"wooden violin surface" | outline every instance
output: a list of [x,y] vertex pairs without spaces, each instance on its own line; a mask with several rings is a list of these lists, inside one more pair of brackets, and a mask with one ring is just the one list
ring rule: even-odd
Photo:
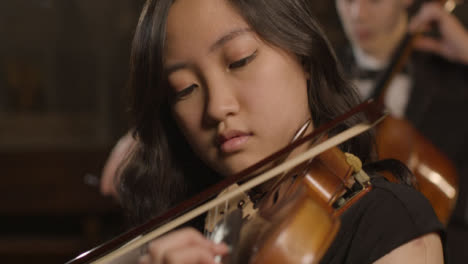
[[441,222],[446,225],[448,223],[456,202],[458,190],[458,177],[455,167],[452,162],[448,159],[430,142],[426,139],[417,131],[412,126],[408,121],[391,117],[388,117],[377,126],[377,133],[376,137],[377,145],[377,150],[380,158],[391,158],[401,160],[412,171],[417,180],[417,189],[422,192],[432,205],[436,214]]

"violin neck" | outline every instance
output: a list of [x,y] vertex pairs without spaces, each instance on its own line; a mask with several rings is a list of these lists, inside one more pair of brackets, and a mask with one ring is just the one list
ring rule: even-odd
[[371,95],[370,98],[374,98],[379,101],[383,103],[388,88],[391,81],[395,75],[399,73],[404,67],[407,62],[412,50],[412,43],[415,37],[415,34],[406,33],[398,46],[395,50],[391,58],[390,62],[381,74],[380,74],[375,83],[375,86]]

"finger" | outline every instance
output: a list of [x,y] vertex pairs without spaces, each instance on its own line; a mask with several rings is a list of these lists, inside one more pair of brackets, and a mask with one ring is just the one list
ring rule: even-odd
[[417,49],[422,51],[431,52],[439,54],[443,54],[443,48],[441,42],[432,38],[428,37],[420,36],[414,40],[413,46]]
[[162,264],[173,264],[177,263],[177,264],[181,263],[186,264],[215,264],[215,258],[216,254],[212,251],[204,247],[194,246],[192,247],[186,248],[179,250],[170,250],[166,252],[162,259]]
[[218,244],[212,243],[211,249],[214,254],[217,255],[224,255],[228,253],[229,251],[229,249],[227,245],[223,243]]
[[150,243],[148,247],[148,252],[153,259],[154,260],[160,260],[164,256],[167,251],[179,250],[183,250],[184,248],[191,247],[195,246],[204,248],[206,250],[210,250],[212,246],[212,242],[204,238],[199,232],[192,228],[185,228],[173,232],[155,240]]
[[165,264],[169,264],[178,263],[176,264],[185,263],[189,264],[192,263],[199,263],[203,264],[208,263],[215,263],[215,256],[223,256],[228,253],[229,249],[224,243],[220,244],[216,244],[212,243],[210,247],[200,246],[193,246],[182,248],[175,248],[167,249],[163,254],[156,257],[153,257],[147,254],[140,258],[139,264],[161,263]]
[[439,20],[446,14],[438,2],[430,2],[424,4],[417,14],[413,17],[409,25],[409,32],[419,32],[423,30],[428,28],[431,22],[441,21]]
[[148,254],[144,254],[146,255],[141,256],[138,261],[138,264],[149,264],[151,263],[151,259],[149,255]]
[[104,195],[113,195],[115,198],[117,195],[117,191],[115,186],[115,182],[117,181],[119,168],[123,162],[126,162],[127,156],[135,144],[135,140],[130,132],[129,132],[118,141],[112,150],[104,166],[102,174],[100,187],[101,191]]

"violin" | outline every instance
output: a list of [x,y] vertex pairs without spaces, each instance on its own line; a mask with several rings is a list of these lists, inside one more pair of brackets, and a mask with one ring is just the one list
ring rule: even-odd
[[[244,198],[248,192],[267,181],[274,180],[272,187],[256,205],[256,212],[242,225],[243,231],[234,233],[234,240],[249,240],[251,244],[242,244],[228,255],[237,258],[237,262],[230,260],[228,263],[318,263],[332,242],[339,228],[339,216],[372,189],[370,179],[362,169],[359,159],[338,149],[336,146],[372,128],[385,117],[382,105],[375,101],[370,100],[363,103],[331,122],[317,128],[312,132],[237,174],[225,179],[192,198],[180,204],[161,215],[96,248],[84,253],[72,260],[67,264],[90,263],[128,263],[137,260],[147,243],[162,235],[199,216],[208,212],[207,218],[219,217],[223,220],[211,226],[210,234],[216,234],[216,228],[225,223],[236,223],[236,219],[244,220],[243,213],[238,210],[247,207]],[[328,136],[329,132],[339,124],[358,113],[366,113],[368,122],[360,123],[334,136]],[[287,160],[283,159],[297,147],[311,141],[315,144],[303,153]],[[249,233],[249,229],[258,231],[244,236],[238,235]],[[259,222],[264,228],[255,228]],[[234,188],[227,188],[234,184],[239,184]],[[228,206],[235,203],[239,206]],[[252,235],[257,238],[251,240]]]
[[[458,193],[458,176],[454,164],[428,140],[419,132],[406,120],[388,116],[382,123],[377,126],[376,141],[378,155],[382,159],[396,159],[401,161],[411,170],[415,177],[417,182],[415,187],[430,201],[439,220],[445,225],[447,225],[455,205]],[[406,63],[413,49],[412,43],[421,33],[411,34],[407,33],[395,51],[390,62],[383,72],[377,79],[371,98],[375,98],[383,104],[388,87],[395,75],[401,71]],[[444,4],[444,8],[450,13],[455,7],[457,1],[451,0],[446,1],[439,1]],[[383,174],[391,181],[394,177],[388,174]]]
[[[234,255],[238,257],[232,263],[318,263],[332,242],[339,228],[339,216],[350,206],[356,202],[371,190],[370,178],[362,171],[359,162],[354,162],[356,157],[345,154],[335,146],[319,154],[313,161],[304,163],[288,173],[296,177],[284,177],[260,203],[257,214],[253,221],[248,222],[241,237],[249,243],[239,243],[244,246],[236,248]],[[357,190],[352,191],[353,186],[358,186]]]

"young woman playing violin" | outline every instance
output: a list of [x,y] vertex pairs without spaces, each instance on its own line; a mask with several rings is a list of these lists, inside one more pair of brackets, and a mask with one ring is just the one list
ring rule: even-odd
[[[148,0],[141,16],[133,44],[131,86],[133,93],[132,110],[138,142],[133,157],[122,176],[119,188],[121,202],[136,222],[141,222],[161,212],[220,179],[235,174],[288,144],[300,128],[310,120],[309,132],[350,109],[358,103],[354,90],[341,76],[332,50],[312,15],[313,0]],[[373,190],[343,214],[341,227],[336,238],[321,263],[444,263],[441,239],[442,227],[425,198],[407,185],[390,183],[368,171],[372,175]],[[149,244],[147,253],[141,256],[140,263],[215,263],[214,256],[226,254],[228,250],[225,245],[210,242],[194,229],[186,228],[171,232]],[[356,155],[366,164],[373,162],[371,133],[365,133],[341,145],[342,149]],[[352,119],[335,130],[345,129],[360,121],[361,117]],[[295,150],[295,154],[305,150],[307,146]]]

